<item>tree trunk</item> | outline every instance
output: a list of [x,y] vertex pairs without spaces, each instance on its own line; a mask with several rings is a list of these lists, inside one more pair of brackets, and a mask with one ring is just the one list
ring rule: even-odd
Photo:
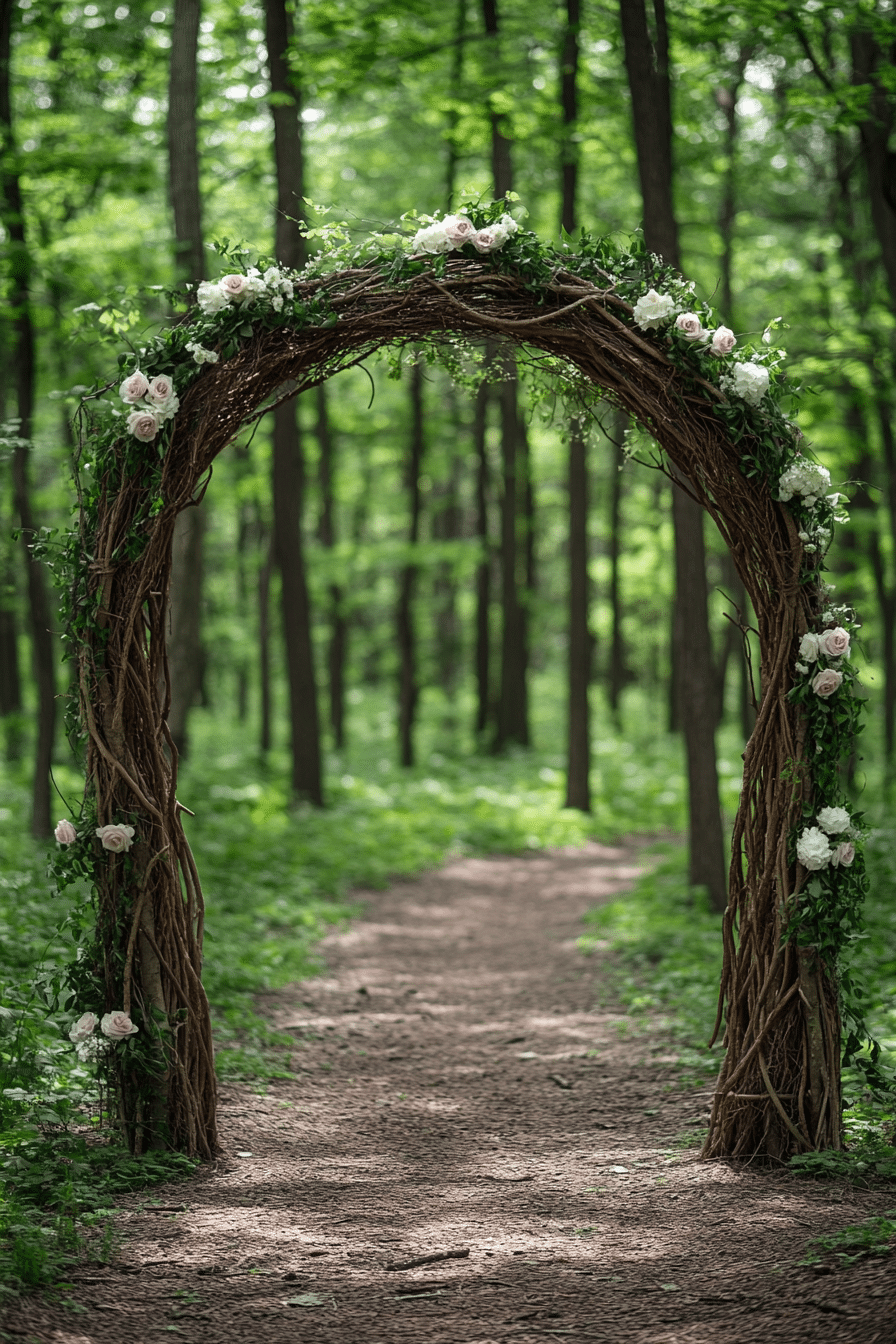
[[896,47],[886,54],[879,48],[871,31],[854,31],[851,36],[853,83],[857,85],[869,85],[872,90],[868,118],[859,123],[860,144],[866,171],[870,211],[893,307],[896,311],[896,194],[894,190],[893,154],[891,146],[896,114],[888,81],[881,78],[881,73],[892,69],[896,53]]
[[517,387],[515,362],[508,356],[504,362],[504,381],[500,384],[502,469],[501,528],[502,635],[501,644],[501,678],[496,741],[495,746],[499,751],[511,744],[529,746],[528,697],[524,647],[525,629],[520,596],[518,529],[518,456]]
[[[174,222],[175,254],[175,275],[177,283],[202,281],[205,273],[197,125],[197,61],[201,0],[175,0],[169,70],[169,100],[167,124],[170,198]],[[175,526],[169,607],[171,623],[168,644],[171,690],[168,724],[176,748],[181,757],[187,752],[188,713],[199,698],[204,663],[201,636],[205,512],[203,504],[182,511]]]
[[[569,573],[567,775],[565,806],[590,812],[590,723],[591,639],[589,627],[588,544],[588,491],[587,448],[580,422],[572,418],[568,426]],[[574,137],[578,121],[578,93],[577,80],[581,15],[579,0],[566,0],[566,19],[560,61],[560,98],[564,132],[560,141],[561,227],[570,236],[577,226],[578,144]]]
[[[404,768],[415,764],[413,737],[414,723],[419,691],[417,680],[415,636],[413,617],[413,603],[417,574],[417,565],[411,562],[404,565],[401,573],[397,620],[397,638],[400,662],[399,675],[399,760]],[[415,362],[411,369],[410,389],[411,395],[411,431],[405,481],[409,505],[409,541],[411,548],[415,548],[419,540],[421,501],[419,483],[424,451],[422,367]]]
[[[500,694],[494,748],[499,751],[510,744],[529,745],[527,673],[525,642],[525,622],[520,600],[518,565],[518,513],[525,496],[518,483],[519,430],[516,364],[512,353],[501,354],[504,378],[500,385],[499,400],[502,426],[501,439],[503,488],[501,508],[501,572],[502,620]],[[511,140],[506,133],[504,113],[490,99],[489,106],[494,200],[502,199],[512,188]],[[500,85],[499,15],[496,0],[483,0],[482,8],[493,91],[497,92]]]
[[[713,907],[722,910],[727,906],[724,849],[712,715],[705,710],[713,703],[714,672],[708,622],[703,511],[693,500],[673,485],[676,588],[673,657],[677,705],[686,741],[690,807],[690,882],[707,887]],[[619,0],[644,213],[644,231],[647,247],[675,266],[680,266],[677,224],[673,205],[672,130],[667,28],[664,0],[652,0],[654,35],[650,36],[645,0]]]
[[258,637],[260,692],[260,721],[259,748],[263,756],[270,751],[272,743],[272,721],[270,600],[270,585],[274,563],[273,538],[268,541],[264,561],[258,575]]
[[608,701],[617,729],[621,728],[621,693],[631,679],[627,666],[622,622],[623,614],[620,579],[621,539],[624,451],[624,433],[628,417],[618,411],[615,420],[615,432],[610,441],[611,467],[608,555],[610,570],[608,595],[611,612],[611,634],[610,663],[608,671]]
[[[335,748],[341,751],[345,745],[345,671],[348,630],[344,610],[344,595],[340,585],[332,583],[328,586],[330,634],[328,649],[328,674],[330,721]],[[326,393],[326,384],[320,384],[316,390],[317,422],[317,434],[319,450],[320,517],[318,531],[321,544],[331,551],[336,545],[334,479],[334,446]]]
[[[484,379],[478,387],[475,401],[473,434],[476,460],[476,534],[480,542],[481,552],[475,578],[476,594],[475,667],[477,696],[477,708],[475,728],[477,738],[481,739],[488,729],[491,715],[490,672],[491,547],[488,514],[489,480],[487,444],[487,413],[490,396],[490,384]],[[486,369],[490,361],[487,353]]]
[[586,442],[578,422],[572,421],[569,428],[568,494],[569,498],[569,549],[568,730],[566,806],[590,813],[591,807],[590,782],[590,722],[589,699],[590,667],[590,635],[588,623],[588,480]]
[[[273,451],[274,555],[281,577],[281,597],[288,680],[292,752],[292,787],[295,795],[321,806],[323,802],[319,720],[313,655],[310,602],[306,576],[301,524],[304,476],[301,436],[295,403],[287,402],[274,409]],[[300,93],[287,57],[293,32],[292,10],[285,0],[266,0],[266,35],[272,94],[276,95],[272,108],[277,189],[275,254],[279,263],[298,270],[305,262],[304,240],[295,221],[302,218],[304,193],[303,150]]]
[[26,577],[33,664],[38,703],[31,827],[34,837],[45,838],[51,834],[50,772],[55,734],[55,675],[50,608],[43,565],[33,557],[30,547],[36,533],[29,478],[29,444],[35,392],[35,347],[31,308],[31,256],[28,248],[11,106],[11,45],[13,17],[17,7],[12,0],[0,0],[0,209],[7,236],[9,303],[12,315],[12,378],[15,390],[19,437],[24,441],[13,450],[11,474],[14,506],[21,530]]
[[188,743],[188,714],[199,696],[203,667],[200,631],[203,581],[205,518],[203,504],[187,509],[178,516],[174,531],[169,609],[170,629],[167,644],[171,694],[168,722],[170,732],[179,756],[186,755]]

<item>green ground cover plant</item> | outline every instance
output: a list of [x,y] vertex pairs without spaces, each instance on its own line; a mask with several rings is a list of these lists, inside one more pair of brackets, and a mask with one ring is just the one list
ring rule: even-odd
[[[617,957],[613,991],[631,1016],[625,1030],[641,1038],[653,1052],[675,1050],[683,1086],[704,1086],[718,1069],[720,1051],[707,1048],[716,1014],[721,955],[719,916],[710,911],[703,891],[688,887],[686,854],[680,845],[665,843],[654,847],[654,863],[625,898],[591,911],[579,946],[587,955],[608,951]],[[892,828],[883,823],[874,830],[868,848],[869,895],[865,907],[865,929],[853,946],[848,966],[863,996],[870,1031],[881,1047],[882,1071],[892,1080],[896,1066],[896,837]],[[871,1093],[859,1068],[844,1069],[846,1149],[805,1154],[791,1158],[790,1167],[801,1176],[845,1179],[860,1184],[896,1180],[896,1096],[892,1088]]]

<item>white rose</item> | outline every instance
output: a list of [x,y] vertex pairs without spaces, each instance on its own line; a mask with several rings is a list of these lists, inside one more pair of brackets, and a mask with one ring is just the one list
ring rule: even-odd
[[137,1033],[138,1029],[132,1022],[129,1016],[122,1011],[114,1011],[103,1016],[100,1023],[101,1032],[112,1040],[124,1039]]
[[750,363],[739,363],[734,366],[732,376],[733,389],[735,394],[752,406],[758,406],[769,389],[769,374],[767,369],[761,365]]
[[855,857],[855,848],[853,842],[847,841],[837,846],[833,851],[830,862],[832,867],[845,866],[851,866]]
[[801,659],[809,663],[814,662],[818,659],[819,645],[819,635],[809,632],[802,637],[799,649],[799,655]]
[[67,818],[59,821],[54,831],[54,835],[57,842],[63,845],[69,845],[73,843],[77,840],[77,833],[72,823]]
[[72,1026],[68,1034],[71,1041],[77,1045],[88,1039],[96,1029],[98,1020],[95,1014],[88,1012],[82,1015]]
[[833,629],[824,631],[819,637],[819,649],[827,656],[832,658],[841,657],[848,655],[850,646],[850,634],[841,627],[837,627]]
[[811,871],[817,871],[827,866],[831,858],[832,850],[827,837],[822,830],[816,827],[811,827],[803,831],[797,842],[796,851],[799,862],[807,869]]
[[131,847],[135,831],[133,827],[124,825],[111,824],[96,829],[95,834],[101,841],[104,848],[114,853],[127,852]]
[[202,281],[197,288],[197,300],[200,310],[206,315],[214,315],[228,306],[228,299],[216,282]]
[[434,254],[446,253],[451,247],[445,228],[444,221],[437,221],[417,231],[412,243],[412,251]]
[[827,807],[819,810],[817,818],[819,827],[829,835],[841,834],[850,828],[850,816],[846,809],[841,807]]
[[675,327],[688,341],[696,341],[701,339],[707,334],[704,330],[699,317],[693,313],[682,313],[676,318]]
[[148,380],[144,374],[138,370],[131,374],[120,386],[119,393],[122,400],[128,404],[135,404],[142,400],[148,390],[150,385]]
[[500,236],[496,228],[483,228],[475,233],[470,240],[479,252],[484,254],[497,250],[504,240]]
[[732,352],[736,343],[736,338],[732,330],[722,325],[712,333],[712,340],[709,348],[712,353],[718,356],[726,356]]
[[136,438],[143,442],[151,442],[157,437],[160,426],[159,414],[155,411],[147,410],[143,411],[135,410],[129,415],[126,423],[128,431]]
[[652,287],[646,294],[639,298],[634,307],[634,322],[643,329],[653,329],[657,327],[673,314],[676,306],[675,302],[669,295],[661,295]]

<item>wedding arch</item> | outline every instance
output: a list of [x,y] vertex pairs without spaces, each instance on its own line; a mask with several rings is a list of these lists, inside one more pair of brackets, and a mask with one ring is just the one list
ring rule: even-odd
[[786,1155],[840,1145],[842,1022],[848,1020],[847,1053],[862,1059],[864,1028],[845,998],[839,958],[858,923],[864,886],[858,818],[839,796],[838,765],[849,750],[859,710],[849,652],[855,614],[833,603],[821,569],[842,501],[780,407],[786,384],[781,350],[743,345],[694,298],[694,288],[642,248],[583,237],[575,248],[554,249],[517,225],[502,202],[415,222],[420,228],[326,248],[300,274],[231,256],[232,273],[199,286],[196,304],[156,339],[120,361],[123,377],[85,402],[76,471],[79,521],[68,540],[67,629],[76,674],[72,726],[86,744],[86,786],[81,815],[57,828],[59,883],[87,878],[96,902],[96,929],[68,972],[72,1001],[81,1013],[70,1034],[84,1058],[94,1058],[117,1097],[120,1121],[136,1151],[161,1142],[206,1158],[216,1152],[215,1079],[209,1013],[201,979],[203,900],[199,876],[181,825],[175,748],[167,729],[166,613],[175,519],[203,495],[215,457],[248,422],[388,344],[498,340],[535,353],[542,367],[628,412],[654,440],[660,461],[715,520],[751,600],[759,634],[761,692],[755,729],[744,754],[743,790],[734,829],[719,1015],[724,1048],[705,1156]]

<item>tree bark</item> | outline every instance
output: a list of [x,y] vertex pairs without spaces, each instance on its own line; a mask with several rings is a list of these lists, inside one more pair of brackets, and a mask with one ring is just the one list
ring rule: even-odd
[[[587,448],[580,422],[573,418],[568,424],[568,500],[569,504],[568,675],[567,773],[565,806],[591,812],[590,777],[590,719],[591,641],[589,625],[588,544],[588,491]],[[561,228],[571,235],[577,226],[577,196],[579,157],[575,133],[578,122],[578,93],[579,33],[581,13],[579,0],[567,0],[565,25],[560,61],[560,94],[563,128],[560,144]]]
[[[340,584],[331,583],[328,590],[330,634],[328,649],[328,675],[330,722],[335,747],[341,751],[345,745],[345,669],[347,654],[348,627],[344,612],[344,595]],[[326,384],[320,384],[316,390],[317,426],[319,457],[320,518],[318,531],[321,544],[331,551],[336,545],[334,478],[334,445],[326,392]]]
[[[301,435],[295,403],[285,402],[274,410],[272,481],[274,509],[274,555],[281,577],[281,597],[289,692],[292,756],[292,788],[296,797],[323,805],[321,750],[309,598],[302,535],[304,468]],[[305,243],[296,221],[303,217],[304,167],[300,90],[287,58],[293,34],[292,11],[285,0],[266,0],[266,36],[272,94],[277,96],[272,109],[277,190],[275,254],[280,264],[299,269],[305,262]]]
[[[724,910],[728,902],[714,734],[711,709],[715,681],[708,618],[703,510],[680,489],[673,486],[676,588],[673,653],[677,705],[686,743],[689,787],[690,883],[707,887],[713,908]],[[673,201],[672,130],[668,37],[664,0],[652,0],[653,35],[649,30],[645,0],[619,0],[644,214],[644,231],[647,247],[675,266],[680,266],[678,232]]]
[[892,305],[896,311],[896,193],[894,189],[896,158],[891,148],[892,135],[896,121],[896,106],[886,84],[881,78],[881,72],[892,68],[896,57],[896,44],[885,54],[877,44],[870,31],[854,31],[851,35],[851,44],[854,85],[869,85],[872,91],[868,117],[859,123],[860,142],[866,171],[871,218],[877,238]]
[[264,561],[258,574],[258,635],[260,698],[259,748],[263,757],[270,750],[272,743],[272,702],[271,673],[270,586],[274,563],[273,538],[268,540]]
[[[528,699],[525,619],[520,599],[520,577],[518,573],[518,514],[526,496],[518,481],[519,457],[518,383],[515,360],[512,354],[504,352],[501,356],[504,376],[500,389],[502,475],[501,526],[501,587],[502,609],[500,692],[494,747],[499,752],[510,744],[529,745]],[[511,139],[506,135],[504,114],[489,102],[494,200],[502,199],[512,188]],[[494,89],[500,84],[500,29],[497,0],[482,0],[484,24]]]
[[473,438],[476,457],[476,534],[480,542],[481,552],[476,571],[475,586],[476,590],[475,667],[477,698],[475,729],[477,738],[481,739],[488,729],[491,715],[490,666],[491,546],[488,515],[489,477],[487,445],[487,414],[491,385],[484,379],[478,387],[475,401]]
[[625,458],[623,439],[627,418],[622,412],[617,412],[615,419],[616,431],[610,441],[611,463],[610,504],[608,555],[610,570],[608,594],[611,612],[611,634],[610,663],[608,671],[608,701],[617,729],[621,727],[621,693],[632,678],[627,666],[622,620],[623,616],[620,577],[623,481],[623,469]]
[[[399,760],[404,768],[415,764],[413,733],[419,690],[417,676],[413,604],[417,575],[417,565],[412,561],[402,567],[397,614],[397,637],[399,653]],[[409,505],[409,543],[413,550],[419,541],[421,503],[419,480],[422,467],[424,449],[422,368],[418,362],[411,367],[410,385],[411,401],[411,431],[405,483]]]
[[[188,281],[195,285],[205,277],[197,123],[197,61],[201,0],[175,0],[169,70],[169,100],[167,124],[170,198],[174,224],[176,283]],[[180,756],[186,755],[189,712],[199,697],[204,663],[201,634],[205,508],[203,504],[182,511],[175,524],[169,605],[170,627],[168,642],[171,694],[168,724],[176,748]]]
[[37,528],[31,501],[29,456],[35,389],[35,346],[31,307],[32,261],[27,239],[11,102],[11,46],[13,17],[17,8],[12,0],[0,0],[0,209],[7,238],[9,307],[12,315],[12,370],[20,445],[13,450],[11,474],[14,506],[21,530],[27,587],[29,622],[38,705],[31,825],[33,836],[45,839],[51,832],[50,772],[56,721],[54,661],[50,606],[43,567],[30,550]]

